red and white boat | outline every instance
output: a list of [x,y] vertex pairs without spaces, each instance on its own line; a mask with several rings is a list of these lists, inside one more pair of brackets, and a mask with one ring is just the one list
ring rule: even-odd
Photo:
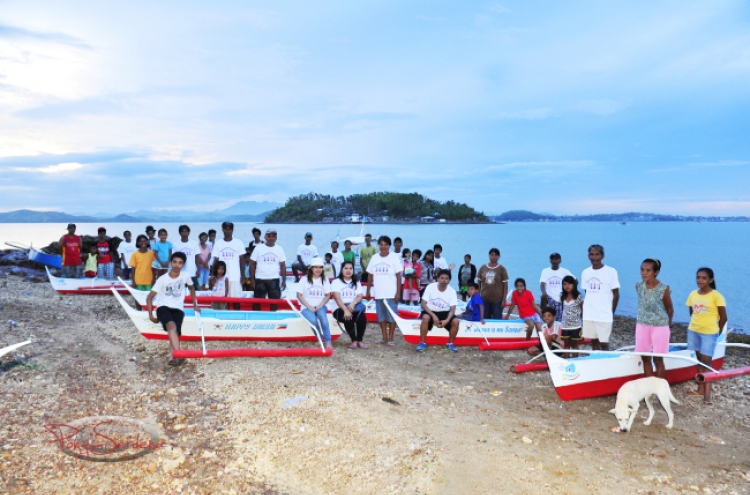
[[53,288],[60,294],[75,294],[80,295],[93,294],[97,295],[106,294],[110,294],[112,288],[123,294],[128,294],[129,281],[103,279],[99,278],[68,278],[56,277],[52,275],[47,267],[45,267],[50,282]]

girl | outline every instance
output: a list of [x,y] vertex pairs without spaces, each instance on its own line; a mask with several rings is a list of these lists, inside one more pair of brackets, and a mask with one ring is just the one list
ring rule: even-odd
[[[673,308],[669,286],[661,282],[656,278],[660,272],[661,262],[655,259],[647,259],[642,262],[641,269],[642,281],[636,284],[636,289],[638,297],[638,311],[635,335],[635,352],[642,352],[665,353],[669,352],[670,328],[673,316]],[[663,357],[652,357],[656,366],[656,377],[665,378],[665,367]],[[654,375],[651,356],[642,356],[645,377]]]
[[[578,290],[577,281],[572,275],[568,275],[562,278],[562,290],[560,298],[562,305],[562,326],[561,337],[563,345],[563,349],[578,349],[579,342],[583,339],[582,334],[582,315],[584,299]],[[564,358],[569,358],[570,354],[565,354]]]
[[536,326],[537,335],[541,335],[542,320],[541,315],[541,310],[534,300],[534,297],[531,291],[526,290],[526,281],[522,278],[517,278],[514,283],[516,290],[512,292],[511,304],[508,311],[508,318],[516,306],[518,306],[520,319],[524,320],[527,325],[526,336],[526,340],[530,339],[532,332]]
[[[403,273],[404,283],[402,288],[401,303],[406,304],[407,302],[407,294],[408,294],[406,286],[407,278],[409,275],[413,275],[414,270],[411,253],[410,249],[404,248],[401,253],[402,255]],[[407,270],[410,272],[407,275]]]
[[420,264],[420,271],[421,271],[419,280],[420,288],[420,296],[422,296],[426,287],[430,284],[434,282],[434,250],[427,250],[419,264]]
[[199,290],[206,290],[208,286],[208,282],[210,275],[210,268],[209,263],[211,256],[211,248],[208,242],[208,234],[204,232],[199,235],[199,252],[196,256],[196,265],[198,269]]
[[343,261],[341,268],[341,272],[331,285],[332,295],[338,307],[333,314],[337,321],[343,324],[352,341],[350,348],[368,348],[363,341],[367,323],[365,312],[365,305],[361,302],[363,297],[363,290],[354,271],[354,264],[350,261]]
[[326,349],[332,349],[331,340],[326,303],[330,300],[330,284],[323,276],[323,260],[319,257],[315,257],[308,266],[307,275],[300,280],[298,287],[297,297],[302,307],[301,314],[316,328],[321,327],[323,334],[323,339]]
[[[229,285],[226,279],[226,263],[223,261],[217,261],[214,266],[211,277],[209,279],[209,290],[212,290],[211,297],[228,297],[228,293]],[[211,305],[212,309],[217,309],[222,310],[227,309],[228,305],[227,303],[212,303]]]
[[[691,320],[688,329],[687,348],[696,352],[697,358],[702,362],[710,366],[713,360],[713,356],[719,332],[723,329],[727,321],[726,304],[724,297],[717,291],[714,279],[714,273],[712,269],[703,267],[698,269],[696,276],[696,282],[699,288],[689,295],[686,304],[690,309]],[[713,407],[711,396],[711,383],[699,383],[697,391],[690,392],[687,396],[703,397],[705,407]]]
[[351,249],[353,243],[349,240],[345,240],[345,244],[344,242],[345,247],[344,251],[340,254],[342,255],[344,261],[349,261],[353,263],[354,263],[356,257],[356,253]]

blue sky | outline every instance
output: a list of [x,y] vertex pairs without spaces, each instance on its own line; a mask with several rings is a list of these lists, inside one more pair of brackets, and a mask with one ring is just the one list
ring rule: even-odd
[[30,209],[121,212],[147,208],[214,209],[242,200],[284,201],[288,196],[312,191],[340,195],[381,190],[416,191],[437,199],[462,201],[490,213],[519,209],[559,213],[643,211],[692,214],[750,215],[750,8],[745,1],[704,2],[386,2],[44,2],[0,1],[0,210]]

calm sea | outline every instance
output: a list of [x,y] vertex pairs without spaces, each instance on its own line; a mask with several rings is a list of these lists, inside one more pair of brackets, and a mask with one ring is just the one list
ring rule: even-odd
[[[589,266],[586,247],[597,242],[605,247],[605,263],[617,269],[622,287],[618,314],[634,316],[638,307],[634,285],[640,280],[640,263],[644,258],[653,257],[661,260],[663,267],[659,278],[671,286],[675,308],[675,321],[688,321],[688,310],[684,303],[690,291],[695,289],[695,271],[702,266],[709,266],[715,271],[718,290],[726,297],[730,328],[750,330],[750,267],[745,255],[749,253],[750,223],[628,223],[522,223],[479,225],[366,225],[364,233],[403,237],[405,247],[427,250],[437,243],[442,244],[448,262],[462,263],[464,254],[470,254],[477,268],[486,261],[491,246],[501,250],[501,263],[507,268],[511,278],[523,277],[538,299],[540,271],[547,265],[550,252],[559,252],[563,259],[562,265],[579,277],[583,269]],[[321,254],[325,253],[331,239],[360,235],[360,225],[272,225],[279,231],[279,243],[290,258],[295,257],[298,245],[303,242],[305,232],[310,231]],[[0,244],[9,241],[45,246],[66,232],[63,224],[0,224]],[[142,234],[147,224],[106,224],[110,236],[119,235],[126,229]],[[252,238],[251,229],[257,224],[241,223],[235,225],[235,236],[246,243]],[[190,225],[195,239],[200,232],[213,228],[221,233],[219,224],[194,223]],[[79,224],[77,233],[95,235],[98,224]],[[154,226],[168,229],[172,239],[176,237],[178,223],[167,223]],[[270,225],[258,225],[263,230]]]

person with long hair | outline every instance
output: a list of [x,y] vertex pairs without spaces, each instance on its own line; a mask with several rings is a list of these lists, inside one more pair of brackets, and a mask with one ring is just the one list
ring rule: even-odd
[[[640,268],[642,281],[636,284],[636,290],[638,297],[638,309],[635,336],[635,352],[669,353],[670,330],[673,316],[673,306],[669,286],[658,280],[657,277],[661,268],[661,261],[650,258],[643,261]],[[656,377],[665,378],[666,371],[663,357],[642,356],[645,377],[655,375],[652,363],[656,365]]]
[[368,348],[363,339],[367,324],[365,306],[362,302],[363,290],[354,269],[354,264],[350,261],[344,261],[341,266],[341,272],[333,281],[331,285],[331,293],[338,307],[333,313],[334,318],[343,325],[352,342],[350,348]]
[[[578,344],[583,340],[582,333],[582,316],[584,299],[578,289],[578,282],[574,276],[570,275],[565,275],[562,280],[562,291],[560,297],[563,315],[562,313],[561,339],[564,349],[578,349]],[[570,352],[563,355],[566,359],[570,357]]]
[[311,260],[307,266],[307,273],[305,277],[301,278],[297,290],[297,297],[302,307],[301,315],[306,319],[317,329],[319,328],[323,333],[322,338],[326,348],[331,349],[331,338],[326,303],[330,300],[331,290],[329,282],[323,275],[323,261],[320,257],[316,257]]

